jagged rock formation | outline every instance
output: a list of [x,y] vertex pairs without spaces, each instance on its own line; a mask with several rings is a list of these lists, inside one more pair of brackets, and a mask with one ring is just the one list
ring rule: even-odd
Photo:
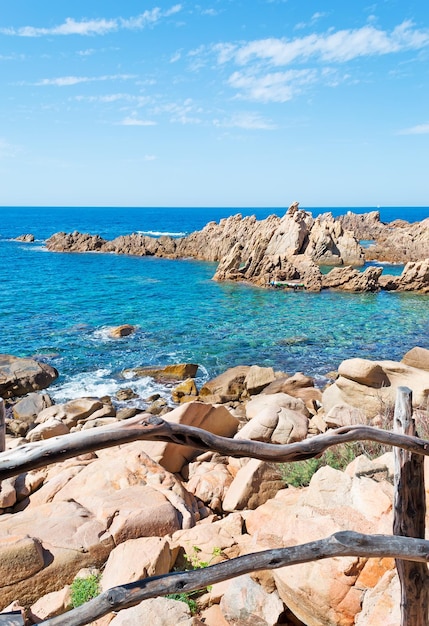
[[429,249],[429,217],[421,222],[411,223],[404,220],[396,220],[387,224],[380,221],[380,215],[378,210],[364,214],[354,214],[350,212],[343,216],[337,218],[344,228],[352,231],[359,240],[375,241],[365,251],[366,260],[375,260],[392,263],[406,263],[410,261],[417,261],[427,258]]
[[[201,230],[179,239],[163,236],[156,239],[135,233],[107,241],[98,236],[79,233],[57,233],[47,240],[47,248],[52,251],[82,252],[95,251],[142,256],[157,256],[171,258],[192,258],[220,263],[213,279],[219,281],[229,280],[248,281],[260,286],[282,283],[286,286],[299,286],[311,291],[319,291],[323,288],[345,289],[350,291],[415,290],[426,292],[429,288],[427,249],[429,238],[429,219],[415,224],[399,221],[387,225],[382,223],[378,211],[362,215],[348,214],[335,220],[330,212],[314,217],[308,212],[301,210],[295,201],[282,218],[272,215],[258,222],[255,216],[243,217],[239,214],[208,224]],[[408,266],[401,277],[383,277],[381,268],[370,268],[361,274],[355,268],[364,265],[365,258],[386,261],[415,261],[414,266]],[[323,277],[319,266],[330,266],[338,268]],[[361,239],[376,242],[365,249],[360,244]]]

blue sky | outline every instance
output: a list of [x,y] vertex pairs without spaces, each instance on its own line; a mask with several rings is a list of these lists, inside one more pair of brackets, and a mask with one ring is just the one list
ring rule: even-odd
[[427,0],[364,2],[293,0],[208,0],[179,2],[93,1],[17,0],[4,4],[0,13],[0,205],[99,206],[179,206],[284,207],[296,200],[304,207],[428,205],[429,117],[429,4]]

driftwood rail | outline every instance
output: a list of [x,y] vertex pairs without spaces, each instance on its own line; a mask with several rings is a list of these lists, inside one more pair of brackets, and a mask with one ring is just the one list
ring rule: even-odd
[[336,556],[395,557],[401,586],[401,626],[429,626],[429,587],[428,583],[429,541],[424,541],[425,497],[423,474],[423,457],[429,455],[429,441],[417,437],[411,413],[411,390],[401,386],[398,390],[395,411],[395,433],[366,426],[349,426],[298,443],[279,445],[220,437],[198,428],[170,423],[156,417],[142,414],[119,424],[71,434],[27,445],[0,454],[0,481],[8,477],[88,452],[137,440],[161,441],[189,446],[202,451],[216,451],[233,457],[251,457],[274,462],[292,462],[316,457],[332,446],[343,443],[368,440],[391,446],[396,450],[395,465],[394,535],[364,535],[350,531],[337,533],[325,539],[297,546],[265,551],[240,557],[202,569],[188,572],[176,572],[112,588],[86,604],[68,613],[41,622],[46,626],[82,626],[112,611],[133,606],[145,599],[175,593],[189,592],[246,573],[263,569],[272,569]]

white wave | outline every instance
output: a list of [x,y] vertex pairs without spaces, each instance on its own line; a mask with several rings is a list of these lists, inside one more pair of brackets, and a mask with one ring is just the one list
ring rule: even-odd
[[187,232],[180,232],[160,231],[156,231],[148,230],[146,231],[138,231],[137,230],[138,234],[157,237],[163,236],[178,237],[182,237],[186,236]]
[[93,372],[84,372],[71,377],[69,380],[64,383],[50,387],[49,391],[49,395],[53,398],[56,403],[66,402],[73,399],[84,397],[95,397],[99,398],[108,395],[114,395],[118,388],[118,381],[110,377],[111,371],[106,369],[100,369]]
[[49,390],[49,394],[56,403],[64,403],[74,399],[85,397],[91,397],[100,398],[107,396],[114,398],[119,391],[123,389],[131,389],[136,395],[136,397],[126,402],[116,402],[117,405],[137,406],[139,408],[145,408],[147,405],[146,399],[151,395],[158,394],[166,400],[171,402],[171,389],[164,385],[159,384],[152,377],[144,377],[130,380],[127,376],[121,379],[113,377],[110,369],[100,369],[92,372],[86,372],[78,374],[72,377],[64,383],[51,386]]

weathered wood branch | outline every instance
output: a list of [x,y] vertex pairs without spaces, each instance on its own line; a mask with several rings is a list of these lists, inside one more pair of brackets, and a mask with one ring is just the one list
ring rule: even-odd
[[5,417],[5,407],[3,398],[0,398],[0,453],[4,451],[5,449],[5,434],[6,430]]
[[[394,512],[393,531],[395,535],[418,538],[425,538],[426,501],[424,471],[424,457],[396,447],[394,453],[395,466],[394,485]],[[401,626],[429,626],[429,576],[427,564],[423,563],[409,562],[397,558],[396,563],[401,590]],[[394,418],[394,433],[416,436],[415,422],[412,416],[412,391],[405,387],[399,387],[397,391]]]
[[254,571],[278,568],[332,557],[347,556],[378,557],[389,557],[425,563],[429,561],[429,542],[422,539],[384,535],[366,535],[349,531],[342,531],[323,539],[296,546],[268,550],[238,557],[206,568],[157,576],[112,588],[102,593],[96,598],[68,613],[42,621],[43,626],[82,626],[110,612],[134,606],[146,599],[170,594],[185,593],[200,589],[212,584]]
[[303,441],[285,445],[264,443],[255,441],[235,439],[218,436],[199,428],[172,423],[151,415],[142,413],[128,420],[115,424],[69,434],[38,442],[26,444],[15,449],[0,454],[0,481],[23,472],[38,468],[89,452],[138,440],[166,442],[189,446],[202,451],[214,451],[234,457],[250,457],[273,462],[292,462],[317,457],[330,447],[343,443],[366,440],[401,448],[420,455],[429,456],[429,441],[406,435],[401,435],[369,426],[346,426],[332,431],[328,434],[319,435]]

